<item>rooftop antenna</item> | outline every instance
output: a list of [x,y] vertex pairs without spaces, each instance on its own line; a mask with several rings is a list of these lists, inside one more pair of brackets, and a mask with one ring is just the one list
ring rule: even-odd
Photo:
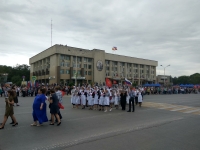
[[51,20],[51,47],[52,45],[52,18]]

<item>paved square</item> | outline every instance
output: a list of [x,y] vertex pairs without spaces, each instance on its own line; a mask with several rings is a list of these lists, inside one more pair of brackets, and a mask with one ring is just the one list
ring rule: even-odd
[[[12,122],[9,118],[4,129],[0,131],[1,138],[0,139],[0,150],[31,150],[50,149],[54,150],[61,149],[66,149],[75,150],[79,149],[86,150],[93,149],[97,150],[108,149],[113,149],[117,150],[126,149],[151,149],[156,150],[165,149],[198,150],[200,149],[200,145],[199,141],[200,137],[200,95],[190,94],[184,95],[153,95],[145,96],[143,105],[140,109],[137,105],[134,113],[129,113],[125,111],[113,109],[113,111],[105,113],[101,111],[91,110],[73,109],[70,103],[70,97],[66,96],[64,98],[64,103],[65,109],[61,111],[63,118],[61,126],[49,126],[47,122],[41,127],[32,127],[29,125],[33,122],[32,117],[32,103],[35,97],[19,97],[20,107],[14,107],[15,115],[19,124],[17,127],[13,127],[8,123]],[[5,105],[4,98],[0,98],[0,118],[2,121],[5,109]],[[50,116],[48,108],[48,116]]]

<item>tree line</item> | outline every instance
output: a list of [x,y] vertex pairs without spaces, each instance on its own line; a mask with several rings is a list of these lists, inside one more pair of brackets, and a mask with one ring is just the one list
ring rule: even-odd
[[172,78],[172,81],[174,85],[181,84],[200,84],[200,73],[197,73],[193,74],[189,76],[181,76]]
[[[16,66],[10,67],[12,66],[0,65],[0,83],[2,84],[6,82],[10,82],[11,82],[17,85],[21,85],[22,79],[23,81],[23,76],[25,77],[24,80],[26,81],[30,81],[30,66],[26,65],[27,64],[23,64],[21,65],[17,64]],[[5,80],[6,77],[5,74],[8,74],[7,77],[6,81]]]

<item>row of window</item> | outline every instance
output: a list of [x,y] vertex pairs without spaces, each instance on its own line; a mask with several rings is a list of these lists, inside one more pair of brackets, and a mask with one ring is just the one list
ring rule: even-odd
[[[68,62],[61,62],[60,65],[62,67],[70,67],[70,63]],[[92,65],[90,64],[84,64],[84,69],[92,69]],[[78,67],[76,68],[81,68],[81,64],[77,63],[78,64],[73,63],[73,67],[75,68]]]
[[[70,74],[70,70],[66,70],[62,69],[60,70],[60,74]],[[84,75],[92,75],[92,71],[84,71]],[[82,75],[81,74],[81,71],[79,70],[77,70],[77,77],[78,76]],[[73,70],[73,75],[75,75],[76,74],[76,70]]]
[[[145,65],[133,64],[133,67],[138,68],[136,67],[140,66],[140,68],[144,68]],[[117,66],[118,64],[118,62],[116,61],[111,61],[111,65],[113,66]],[[125,65],[125,63],[123,62],[119,62],[120,67],[124,67]],[[109,65],[110,65],[110,61],[108,60],[105,61],[106,66]],[[127,62],[127,67],[130,68],[132,67],[132,64],[128,63]],[[150,66],[146,65],[146,69],[150,69]],[[152,66],[152,69],[154,69],[154,66]]]
[[[70,61],[71,56],[69,55],[62,55],[61,53],[60,58],[60,60],[65,60]],[[75,63],[77,58],[77,62],[82,62],[82,57],[77,57],[79,56],[75,57],[77,56],[73,56],[73,60]],[[88,58],[84,57],[83,60],[85,62],[91,63],[92,62],[92,58]]]

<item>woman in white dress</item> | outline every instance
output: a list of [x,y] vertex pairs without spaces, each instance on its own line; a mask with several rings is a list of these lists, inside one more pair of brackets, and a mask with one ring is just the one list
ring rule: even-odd
[[110,103],[109,102],[110,93],[109,93],[107,89],[106,88],[105,93],[104,97],[105,95],[104,100],[105,111],[103,112],[107,112],[107,108],[108,108]]
[[80,103],[80,92],[78,88],[77,88],[75,92],[75,97],[76,103],[76,107],[78,110]]
[[114,89],[113,88],[110,92],[111,94],[110,107],[110,111],[112,111],[112,106],[114,105],[116,94],[114,93],[116,93]]
[[82,88],[81,95],[81,101],[82,109],[85,109],[86,103],[86,97],[85,93],[84,88]]
[[71,102],[73,106],[72,108],[75,108],[76,101],[75,96],[75,87],[73,87],[73,89],[71,91]]
[[98,104],[99,104],[98,99],[98,93],[97,92],[98,90],[96,86],[93,94],[94,94],[94,110],[97,110]]
[[139,107],[141,107],[142,103],[142,99],[143,101],[142,97],[141,90],[139,90],[138,95],[138,99]]
[[103,110],[104,104],[104,90],[102,88],[100,91],[99,105],[99,111]]
[[87,92],[88,96],[87,95],[88,99],[89,110],[92,110],[93,108],[93,100],[92,93],[92,89],[89,89],[88,94]]
[[117,90],[115,91],[115,95],[114,104],[116,109],[118,109],[119,105],[120,95],[119,90]]

